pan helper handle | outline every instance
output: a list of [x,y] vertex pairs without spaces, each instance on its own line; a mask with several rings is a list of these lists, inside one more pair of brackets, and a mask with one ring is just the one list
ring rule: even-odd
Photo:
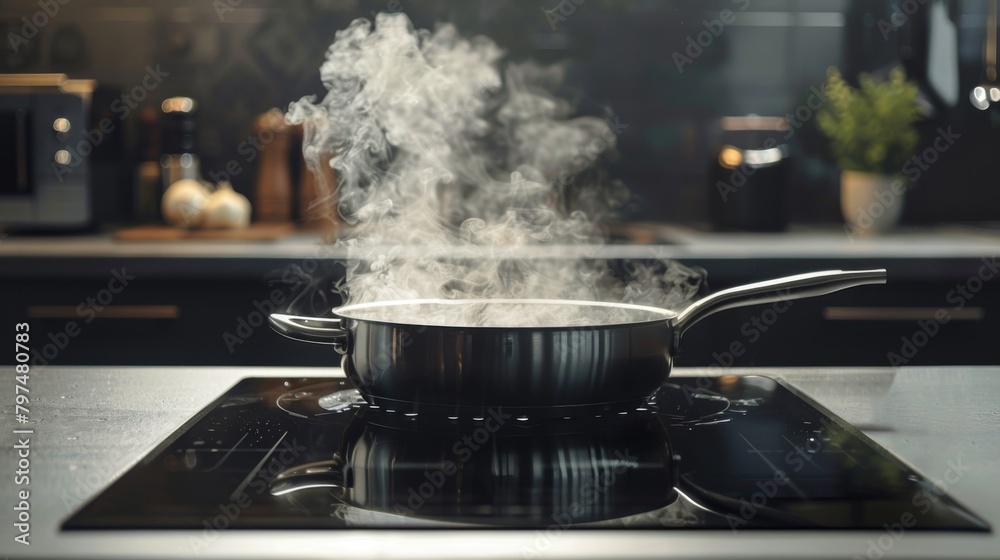
[[346,352],[347,332],[340,318],[326,318],[308,317],[274,313],[269,316],[269,323],[273,330],[289,338],[300,341],[306,342],[335,345],[335,350],[341,353]]
[[853,271],[830,270],[796,275],[735,287],[712,294],[696,301],[677,315],[673,322],[674,330],[673,350],[676,351],[681,337],[686,329],[700,320],[717,312],[734,308],[823,295],[853,287],[872,284],[886,284],[886,269],[881,269]]

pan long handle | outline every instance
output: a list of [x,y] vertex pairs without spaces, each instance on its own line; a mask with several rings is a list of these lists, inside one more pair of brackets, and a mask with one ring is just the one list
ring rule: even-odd
[[830,270],[796,275],[740,286],[718,292],[696,301],[677,315],[673,322],[674,328],[673,350],[676,351],[681,336],[691,325],[708,316],[723,310],[753,305],[818,296],[853,287],[872,284],[884,284],[886,280],[886,269],[881,269],[853,271]]
[[335,349],[342,352],[347,342],[347,332],[339,318],[322,318],[298,316],[274,313],[269,315],[268,321],[273,330],[287,337],[300,341],[315,343],[335,345]]

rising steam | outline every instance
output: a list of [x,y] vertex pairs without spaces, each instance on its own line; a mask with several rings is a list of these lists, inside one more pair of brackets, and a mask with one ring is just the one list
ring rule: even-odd
[[[340,218],[351,226],[339,242],[351,255],[342,295],[349,304],[418,298],[540,298],[615,301],[674,306],[691,297],[698,287],[698,275],[676,264],[630,267],[630,283],[610,273],[605,262],[582,257],[602,240],[598,224],[628,198],[622,185],[602,180],[592,167],[600,155],[614,149],[617,133],[610,120],[591,116],[573,117],[574,107],[546,91],[562,80],[561,68],[543,68],[533,64],[499,66],[504,52],[487,37],[463,38],[452,25],[440,25],[435,31],[415,30],[404,14],[378,14],[374,25],[361,18],[337,34],[320,72],[328,92],[321,102],[310,96],[290,105],[287,120],[304,125],[304,154],[310,166],[330,165],[336,169]],[[558,323],[565,320],[543,309],[533,318],[529,308],[512,317],[498,305],[494,317],[490,306],[454,307],[476,309],[476,316],[435,319],[440,323],[521,325]],[[575,246],[577,258],[566,258],[567,252],[545,248]]]

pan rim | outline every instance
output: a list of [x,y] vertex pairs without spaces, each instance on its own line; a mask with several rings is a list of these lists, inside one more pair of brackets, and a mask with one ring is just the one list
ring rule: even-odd
[[[336,316],[358,321],[377,324],[460,329],[484,329],[561,330],[587,328],[607,328],[648,325],[671,320],[677,316],[678,312],[669,309],[643,305],[585,300],[531,298],[469,298],[455,299],[433,298],[416,298],[418,299],[395,300],[359,303],[334,308],[332,312]],[[422,305],[464,305],[485,303],[489,304],[570,305],[643,311],[658,316],[647,320],[623,322],[613,322],[581,325],[577,324],[526,326],[442,324],[422,323],[406,320],[395,321],[352,316],[354,312],[387,307],[396,307]]]

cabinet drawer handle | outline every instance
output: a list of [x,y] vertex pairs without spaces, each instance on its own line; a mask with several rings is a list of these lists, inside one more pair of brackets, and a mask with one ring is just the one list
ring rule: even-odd
[[[103,307],[101,311],[93,310],[96,318],[105,319],[177,319],[180,315],[179,307],[175,305],[110,305]],[[78,307],[70,306],[28,306],[27,311],[28,318],[37,319],[78,319],[83,316],[77,311]]]
[[[930,307],[825,307],[823,313],[824,319],[834,321],[899,321],[936,320],[935,314],[940,314],[942,308]],[[971,321],[979,321],[985,319],[985,309],[981,307],[967,307],[959,310],[951,309],[946,309],[948,320]]]

